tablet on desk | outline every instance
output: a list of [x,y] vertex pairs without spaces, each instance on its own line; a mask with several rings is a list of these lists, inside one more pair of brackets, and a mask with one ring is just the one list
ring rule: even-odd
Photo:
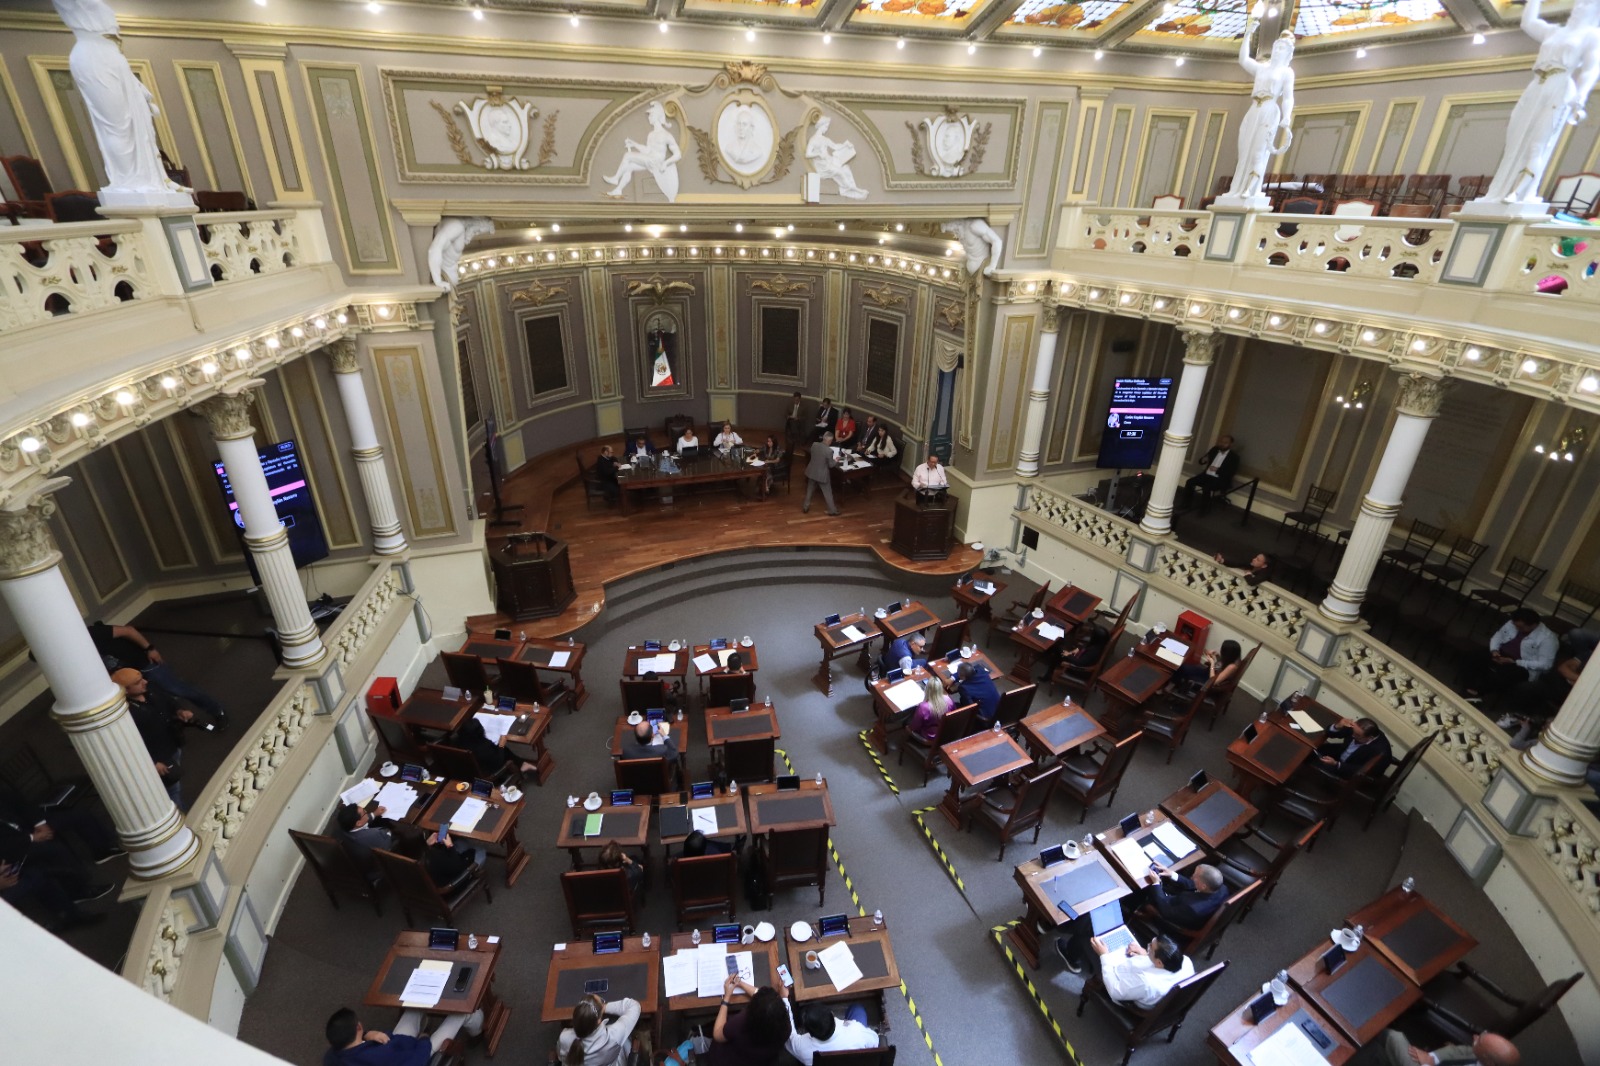
[[659,652],[662,646],[660,641],[648,640],[643,643],[643,650],[647,652]]
[[512,639],[512,635],[510,629],[495,629],[492,634],[496,640],[501,640],[508,641]]
[[705,799],[714,797],[714,783],[709,781],[695,782],[691,784],[691,799]]
[[1196,771],[1190,778],[1188,782],[1189,789],[1197,793],[1205,787],[1209,782],[1208,773],[1203,769]]
[[1347,956],[1343,948],[1335,944],[1319,958],[1319,962],[1328,974],[1333,974],[1346,960]]
[[739,713],[748,711],[750,706],[750,700],[746,697],[739,697],[730,700],[730,713]]
[[634,801],[634,790],[630,789],[615,789],[610,791],[610,804],[615,807],[632,806]]
[[741,935],[741,927],[736,923],[716,923],[713,928],[713,944],[733,944],[739,942]]
[[1066,859],[1063,846],[1058,844],[1044,849],[1040,854],[1039,861],[1043,867],[1048,867],[1065,862]]
[[621,932],[610,931],[612,932],[598,932],[594,934],[593,950],[596,955],[615,953],[621,952],[623,936]]
[[1140,826],[1140,821],[1138,813],[1134,812],[1120,820],[1119,826],[1124,836],[1129,837],[1133,836],[1138,830]]
[[401,781],[409,783],[417,783],[423,780],[424,774],[424,768],[419,765],[407,763],[402,765],[401,776]]
[[1259,1024],[1266,1018],[1272,1015],[1276,1011],[1277,1006],[1271,993],[1267,991],[1249,1003],[1247,1010],[1252,1024]]
[[1252,743],[1258,738],[1258,730],[1255,723],[1248,724],[1241,735],[1247,744]]
[[480,798],[487,798],[492,795],[494,788],[494,783],[490,780],[482,778],[475,778],[472,783],[471,790],[472,794]]
[[712,638],[709,643],[709,649],[712,651],[726,650],[730,644],[726,638]]
[[819,930],[820,936],[824,936],[847,934],[849,931],[847,915],[841,913],[822,916],[819,920]]
[[887,671],[886,680],[891,683],[896,683],[904,679],[904,669],[897,667]]
[[962,651],[959,646],[946,653],[945,660],[948,663],[952,663],[961,658]]
[[666,712],[665,708],[648,708],[646,711],[646,717],[649,722],[654,723],[659,723],[665,721],[666,717]]
[[829,628],[840,625],[841,617],[839,614],[830,614],[825,617],[824,626]]
[[798,775],[781,775],[776,778],[776,787],[778,791],[797,791],[800,786],[800,779]]
[[430,950],[451,951],[457,950],[459,939],[458,929],[446,927],[434,927],[429,929],[429,941],[428,946]]
[[497,709],[502,712],[515,712],[516,701],[515,697],[503,695],[497,699]]
[[903,605],[902,601],[895,601],[887,606],[885,609],[887,614],[894,614],[900,611]]

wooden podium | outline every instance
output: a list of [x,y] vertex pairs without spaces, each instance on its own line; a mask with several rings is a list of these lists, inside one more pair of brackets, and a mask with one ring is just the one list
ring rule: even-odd
[[518,621],[546,618],[560,614],[575,598],[567,543],[543,533],[518,534],[500,543],[491,553],[491,564],[496,586],[496,606],[498,611]]
[[907,491],[896,499],[891,547],[912,560],[931,560],[948,558],[954,543],[954,528],[957,506],[956,499],[948,495],[940,502],[925,502],[913,491]]

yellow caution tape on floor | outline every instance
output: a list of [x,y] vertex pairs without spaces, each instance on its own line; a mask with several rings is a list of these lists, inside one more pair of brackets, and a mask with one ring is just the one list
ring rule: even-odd
[[858,736],[880,774],[893,794],[899,795],[900,791],[879,755],[875,747],[869,739],[870,730],[862,730]]
[[1072,1045],[1066,1037],[1058,1020],[1054,1017],[1028,973],[1025,964],[1014,952],[1006,935],[1009,930],[1018,924],[1020,920],[1014,920],[991,928],[991,934],[1024,987],[1027,994],[1038,1009],[1075,1066],[1083,1066]]
[[925,813],[935,810],[937,806],[929,806],[912,812],[913,817],[941,863],[959,890],[965,895],[965,888],[964,883],[947,854],[932,833],[923,817]]

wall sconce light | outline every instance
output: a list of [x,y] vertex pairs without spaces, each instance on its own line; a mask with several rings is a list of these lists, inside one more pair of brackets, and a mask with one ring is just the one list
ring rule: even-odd
[[1548,447],[1542,443],[1535,444],[1533,451],[1554,461],[1574,462],[1581,451],[1586,438],[1586,429],[1582,426],[1576,426],[1564,433],[1557,443]]
[[1364,399],[1373,393],[1373,384],[1367,380],[1362,380],[1346,395],[1336,395],[1334,402],[1346,410],[1354,409],[1359,410],[1364,409]]

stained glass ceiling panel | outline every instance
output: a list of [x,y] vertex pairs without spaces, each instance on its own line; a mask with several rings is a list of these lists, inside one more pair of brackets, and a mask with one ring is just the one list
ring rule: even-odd
[[1407,30],[1448,19],[1447,11],[1439,0],[1300,0],[1296,9],[1293,31],[1297,38],[1322,37],[1357,31],[1380,31]]
[[1115,22],[1128,15],[1135,6],[1132,0],[1081,0],[1077,3],[1060,0],[1024,0],[1000,31],[1034,35],[1081,36],[1097,36]]
[[992,0],[858,0],[850,19],[851,23],[870,24],[939,30],[965,29],[973,17]]
[[807,22],[815,22],[820,18],[824,5],[824,0],[686,0],[684,10],[688,12],[731,17],[754,16],[763,18]]
[[1153,20],[1139,32],[1138,36],[1146,40],[1155,39],[1171,42],[1182,40],[1203,41],[1236,41],[1242,37],[1246,28],[1247,0],[1173,0],[1164,6]]

